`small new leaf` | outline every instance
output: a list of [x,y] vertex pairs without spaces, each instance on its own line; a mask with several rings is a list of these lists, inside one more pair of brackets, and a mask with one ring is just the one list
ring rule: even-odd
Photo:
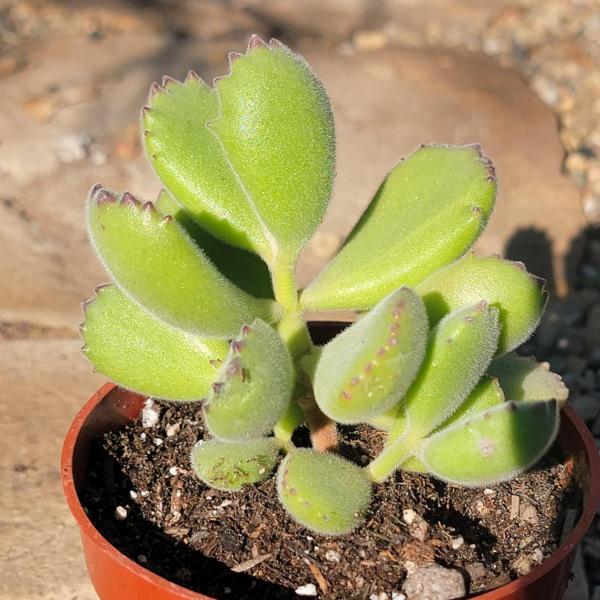
[[460,307],[483,299],[500,310],[500,321],[502,328],[497,353],[501,355],[515,348],[528,339],[537,326],[545,308],[547,297],[541,280],[529,274],[521,263],[507,261],[495,256],[482,258],[471,254],[459,261],[433,274],[417,286],[416,290],[424,299],[431,325],[435,324],[447,313]]
[[489,160],[483,156],[478,146],[451,147],[431,145],[422,147],[397,165],[387,177],[370,204],[341,249],[314,281],[304,291],[301,298],[304,307],[313,310],[346,309],[368,309],[393,290],[403,285],[412,286],[436,270],[454,261],[465,253],[478,238],[488,219],[493,208],[496,192],[495,176]]
[[116,286],[110,285],[98,289],[96,298],[85,303],[85,320],[81,328],[84,345],[83,352],[97,370],[125,388],[147,395],[163,399],[187,401],[199,400],[207,395],[217,372],[213,361],[225,357],[228,348],[225,341],[213,338],[204,339],[170,326],[158,320],[121,292]]
[[559,375],[550,371],[548,362],[539,363],[532,357],[522,357],[511,353],[496,359],[492,362],[488,371],[490,375],[497,377],[504,392],[509,400],[523,400],[528,401],[556,399],[561,408],[567,400],[569,391]]
[[159,318],[170,324],[200,335],[224,337],[234,335],[241,325],[257,317],[270,321],[274,318],[275,305],[272,301],[255,298],[239,289],[221,274],[172,217],[163,217],[150,202],[143,205],[129,194],[124,194],[119,202],[114,194],[102,188],[95,188],[88,201],[88,229],[91,240],[102,262],[119,287]]
[[292,361],[289,353],[277,332],[264,322],[258,320],[249,325],[243,326],[240,336],[232,341],[230,351],[212,388],[204,409],[205,422],[212,435],[222,440],[235,441],[260,437],[270,432],[289,406],[294,386],[294,374]]
[[424,356],[427,338],[427,317],[421,299],[408,288],[402,288],[391,293],[364,317],[342,332],[324,347],[317,365],[314,380],[315,400],[326,415],[340,423],[359,423],[382,413],[398,403],[416,376]]
[[507,402],[475,416],[463,420],[430,436],[424,444],[419,454],[421,460],[431,474],[440,479],[463,486],[481,486],[494,484],[514,477],[535,463],[548,449],[556,437],[559,421],[559,408],[555,400],[532,402]]
[[192,467],[197,476],[210,487],[225,491],[239,491],[243,486],[260,482],[270,477],[277,464],[280,447],[279,443],[272,438],[267,438],[237,443],[229,443],[217,440],[201,441],[194,446],[190,458]]
[[277,472],[277,489],[280,500],[290,515],[301,524],[319,533],[327,535],[339,535],[350,532],[357,527],[370,503],[371,486],[362,469],[337,455],[326,453],[320,453],[307,449],[298,449],[289,454],[282,462]]
[[431,333],[425,359],[418,376],[402,402],[402,409],[410,418],[411,434],[424,436],[444,422],[466,399],[484,373],[494,355],[499,335],[498,310],[484,302],[465,307],[455,311],[446,316]]

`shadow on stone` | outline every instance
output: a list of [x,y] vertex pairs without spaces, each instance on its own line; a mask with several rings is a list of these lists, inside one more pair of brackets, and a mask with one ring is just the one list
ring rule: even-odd
[[556,291],[555,276],[552,261],[552,243],[548,236],[544,231],[534,228],[524,228],[516,231],[506,243],[505,254],[507,259],[519,261],[525,263],[527,270],[533,274],[546,280],[546,288],[553,297]]

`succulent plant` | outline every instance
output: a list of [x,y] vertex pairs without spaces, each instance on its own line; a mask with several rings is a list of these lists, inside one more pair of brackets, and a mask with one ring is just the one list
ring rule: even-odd
[[[487,485],[513,477],[535,463],[553,443],[567,391],[559,377],[531,358],[521,358],[513,352],[535,330],[546,304],[543,283],[518,263],[468,253],[490,218],[496,195],[496,176],[491,163],[477,146],[424,145],[392,169],[339,251],[305,290],[298,290],[294,269],[301,251],[323,218],[331,194],[335,168],[335,139],[332,109],[322,85],[303,59],[275,40],[266,43],[254,35],[245,54],[230,53],[230,73],[209,87],[192,71],[182,83],[166,77],[161,85],[153,84],[142,116],[143,140],[148,157],[164,188],[153,204],[94,185],[87,201],[87,224],[92,245],[115,283],[98,288],[95,298],[85,304],[84,351],[96,369],[127,389],[165,400],[202,403],[207,439],[199,441],[190,456],[194,471],[211,487],[233,491],[275,475],[282,506],[303,526],[327,535],[345,534],[357,526],[368,508],[372,487],[402,469],[426,472],[442,480],[468,486]],[[356,465],[338,454],[338,424],[363,424],[386,431],[386,445],[369,465]],[[314,346],[304,319],[306,311],[355,309],[360,316],[323,347]],[[312,447],[296,448],[291,436],[302,424],[308,427]]]

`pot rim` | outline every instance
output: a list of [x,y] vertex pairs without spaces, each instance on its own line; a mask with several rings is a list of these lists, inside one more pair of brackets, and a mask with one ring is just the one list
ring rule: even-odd
[[[81,428],[100,402],[118,386],[110,381],[103,385],[85,404],[76,415],[67,432],[61,454],[61,476],[63,491],[70,510],[81,531],[104,552],[112,554],[124,568],[134,572],[139,577],[150,581],[154,584],[177,594],[181,598],[191,600],[201,600],[209,597],[173,583],[143,567],[123,554],[98,532],[81,505],[75,484],[73,469],[73,458],[75,447]],[[594,441],[587,427],[571,406],[565,405],[562,410],[563,415],[574,427],[580,439],[589,467],[589,490],[584,502],[580,516],[575,526],[556,550],[540,564],[532,569],[529,573],[503,586],[476,596],[478,600],[492,600],[506,594],[515,592],[539,579],[555,567],[571,553],[579,543],[590,526],[600,503],[600,457]]]

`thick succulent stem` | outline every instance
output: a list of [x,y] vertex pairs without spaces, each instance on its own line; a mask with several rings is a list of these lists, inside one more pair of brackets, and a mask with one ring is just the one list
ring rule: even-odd
[[400,465],[406,461],[412,455],[420,440],[416,442],[407,436],[403,436],[386,447],[382,451],[365,469],[372,480],[376,482],[383,482],[398,469]]
[[290,403],[286,412],[275,425],[273,431],[276,438],[281,441],[285,448],[292,446],[291,441],[292,436],[295,430],[303,423],[305,418],[303,412],[296,399],[297,393],[295,392],[294,397]]
[[[283,260],[275,263],[271,271],[275,298],[283,310],[283,315],[277,326],[279,332],[295,362],[308,352],[312,348],[312,343],[308,329],[303,318],[302,309],[298,299],[297,287],[294,273],[293,264]],[[336,449],[338,442],[336,424],[321,412],[315,401],[311,390],[300,384],[296,395],[297,401],[304,414],[304,419],[309,428],[312,442],[314,449],[320,452]],[[284,438],[292,423],[282,419],[276,428]],[[304,378],[297,364],[299,379]]]
[[277,326],[279,332],[293,358],[297,359],[310,350],[312,344],[308,330],[302,316],[302,309],[299,302],[293,263],[284,260],[280,260],[275,262],[271,270],[272,281],[275,298],[283,310],[283,314]]
[[314,398],[313,392],[308,390],[306,394],[299,398],[298,403],[304,412],[305,420],[309,428],[312,447],[318,452],[336,451],[338,444],[337,426],[335,422],[328,417],[320,410]]

